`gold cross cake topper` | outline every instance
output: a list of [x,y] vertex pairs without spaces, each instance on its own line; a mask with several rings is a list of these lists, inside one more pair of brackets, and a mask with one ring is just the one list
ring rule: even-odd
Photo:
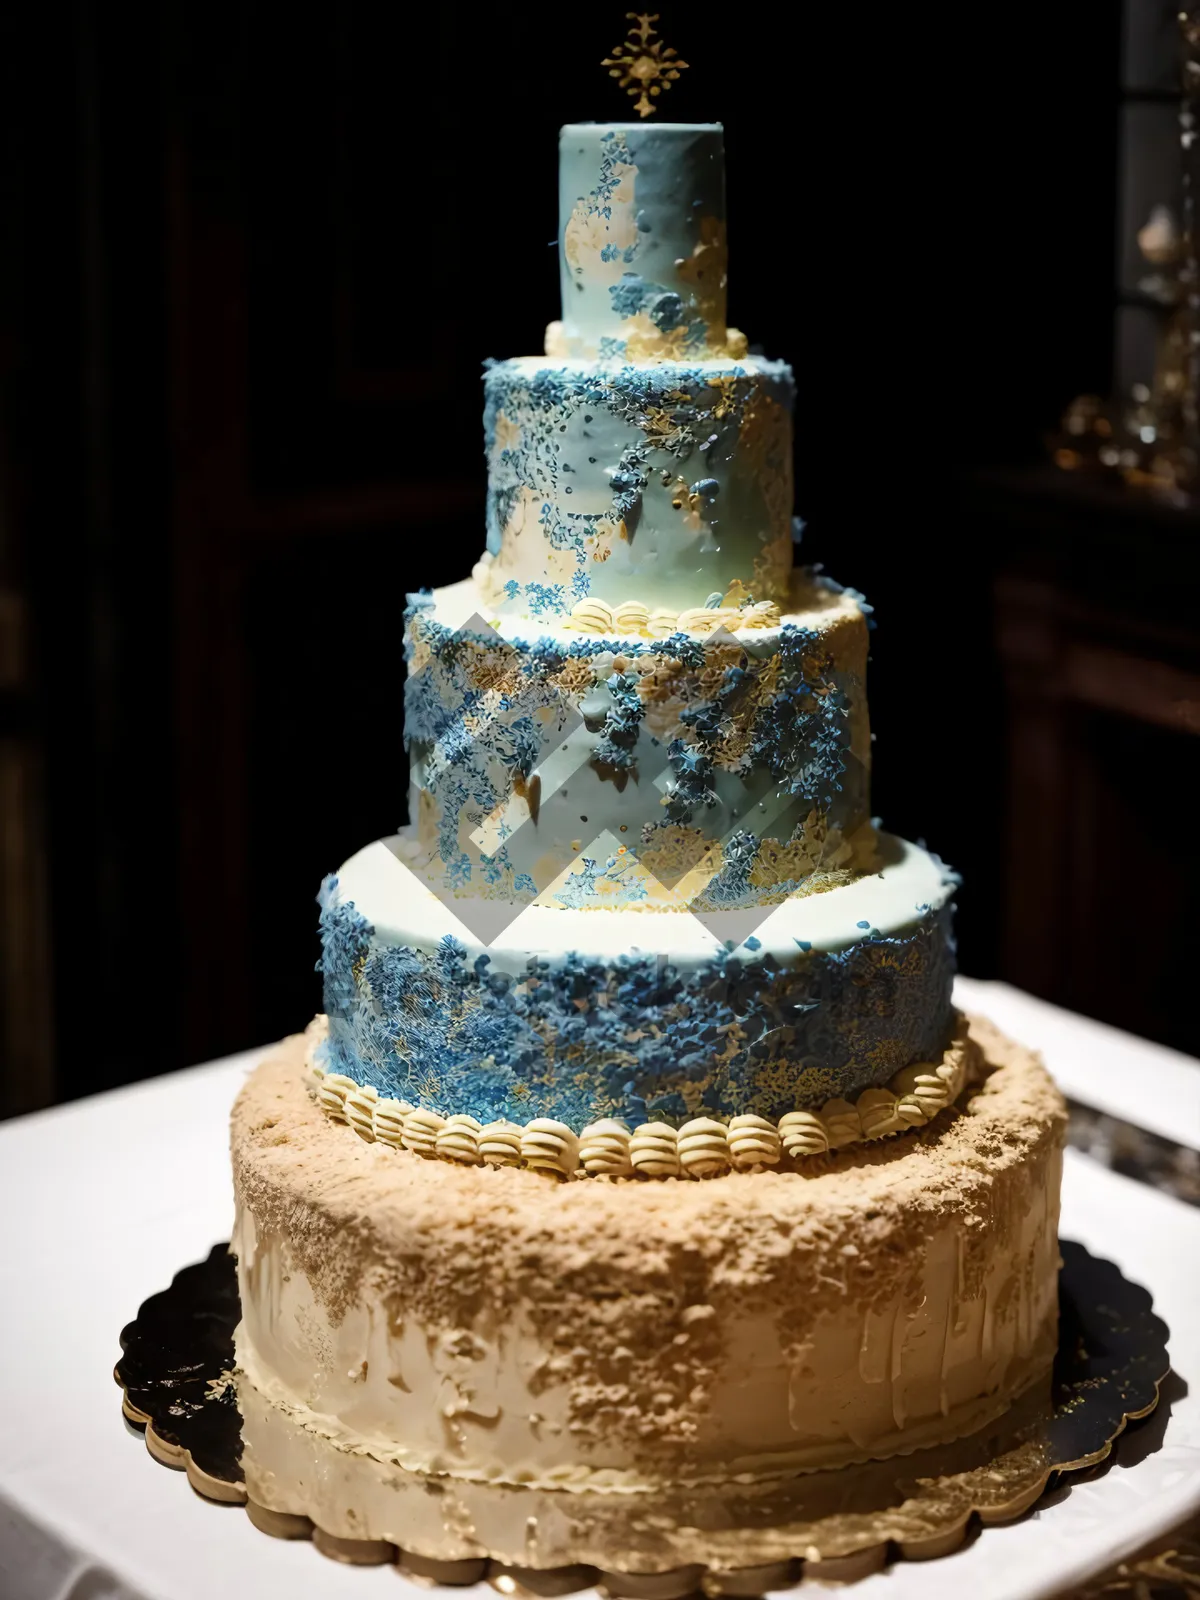
[[659,19],[659,14],[639,14],[630,12],[625,15],[632,24],[625,39],[602,64],[610,69],[609,73],[631,97],[637,97],[635,108],[643,119],[656,110],[654,99],[671,86],[689,64],[679,58],[673,47],[666,46],[653,26]]

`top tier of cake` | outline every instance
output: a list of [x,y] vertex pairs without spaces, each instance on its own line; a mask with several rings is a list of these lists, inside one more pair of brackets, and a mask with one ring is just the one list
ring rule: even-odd
[[500,614],[604,632],[618,612],[637,623],[626,631],[662,636],[690,611],[710,607],[733,613],[786,601],[792,559],[791,372],[786,365],[747,355],[745,338],[725,326],[726,267],[723,139],[720,125],[576,125],[563,128],[560,143],[560,246],[563,316],[547,330],[546,355],[490,364],[487,375],[485,428],[489,473],[487,551],[475,574],[485,602]]
[[691,359],[727,353],[725,207],[723,130],[720,124],[571,124],[560,135],[560,257],[563,314],[548,353],[573,358],[615,357],[625,360]]

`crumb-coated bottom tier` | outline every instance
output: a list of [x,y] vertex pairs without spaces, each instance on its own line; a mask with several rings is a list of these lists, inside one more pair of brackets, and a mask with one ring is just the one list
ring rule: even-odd
[[[688,1485],[705,1494],[774,1492],[788,1476],[917,1450],[982,1429],[1049,1370],[1056,1343],[1057,1216],[1065,1109],[1038,1061],[983,1022],[970,1022],[975,1081],[925,1129],[781,1170],[731,1174],[705,1181],[559,1180],[517,1168],[461,1167],[368,1142],[321,1114],[303,1084],[303,1040],[290,1040],[247,1082],[232,1115],[241,1311],[237,1347],[247,1489],[253,1501],[346,1538],[385,1540],[441,1560],[485,1555],[531,1567],[620,1560],[612,1542],[629,1518],[656,1517]],[[615,1518],[580,1514],[616,1495],[627,1510]]]

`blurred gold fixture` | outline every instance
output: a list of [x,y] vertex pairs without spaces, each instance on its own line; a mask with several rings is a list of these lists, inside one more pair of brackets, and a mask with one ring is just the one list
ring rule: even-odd
[[1095,396],[1082,396],[1071,403],[1051,444],[1052,459],[1065,470],[1092,468],[1119,475],[1133,486],[1150,489],[1181,505],[1200,495],[1200,4],[1195,0],[1179,9],[1182,85],[1179,116],[1182,192],[1181,224],[1166,205],[1156,205],[1138,232],[1136,241],[1149,270],[1137,285],[1142,294],[1168,312],[1160,334],[1152,384],[1135,383],[1125,404],[1108,407]]

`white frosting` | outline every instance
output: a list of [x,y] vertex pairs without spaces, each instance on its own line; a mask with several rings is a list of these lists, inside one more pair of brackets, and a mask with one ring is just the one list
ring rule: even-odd
[[[800,941],[816,950],[842,950],[863,939],[866,927],[886,937],[900,934],[918,923],[925,908],[944,904],[951,884],[943,864],[920,847],[886,834],[880,836],[881,870],[820,894],[790,898],[774,908],[754,931],[765,953],[794,961]],[[496,970],[523,971],[531,956],[557,957],[581,949],[596,959],[614,959],[626,954],[669,953],[673,960],[709,960],[723,948],[724,915],[715,913],[704,920],[676,911],[631,910],[597,913],[534,904],[526,907],[487,949]],[[476,952],[484,947],[461,920],[404,864],[403,855],[411,843],[403,835],[373,843],[352,857],[339,872],[339,898],[353,903],[385,942],[433,948],[448,934]],[[740,942],[745,932],[744,914],[728,913],[729,936]]]

